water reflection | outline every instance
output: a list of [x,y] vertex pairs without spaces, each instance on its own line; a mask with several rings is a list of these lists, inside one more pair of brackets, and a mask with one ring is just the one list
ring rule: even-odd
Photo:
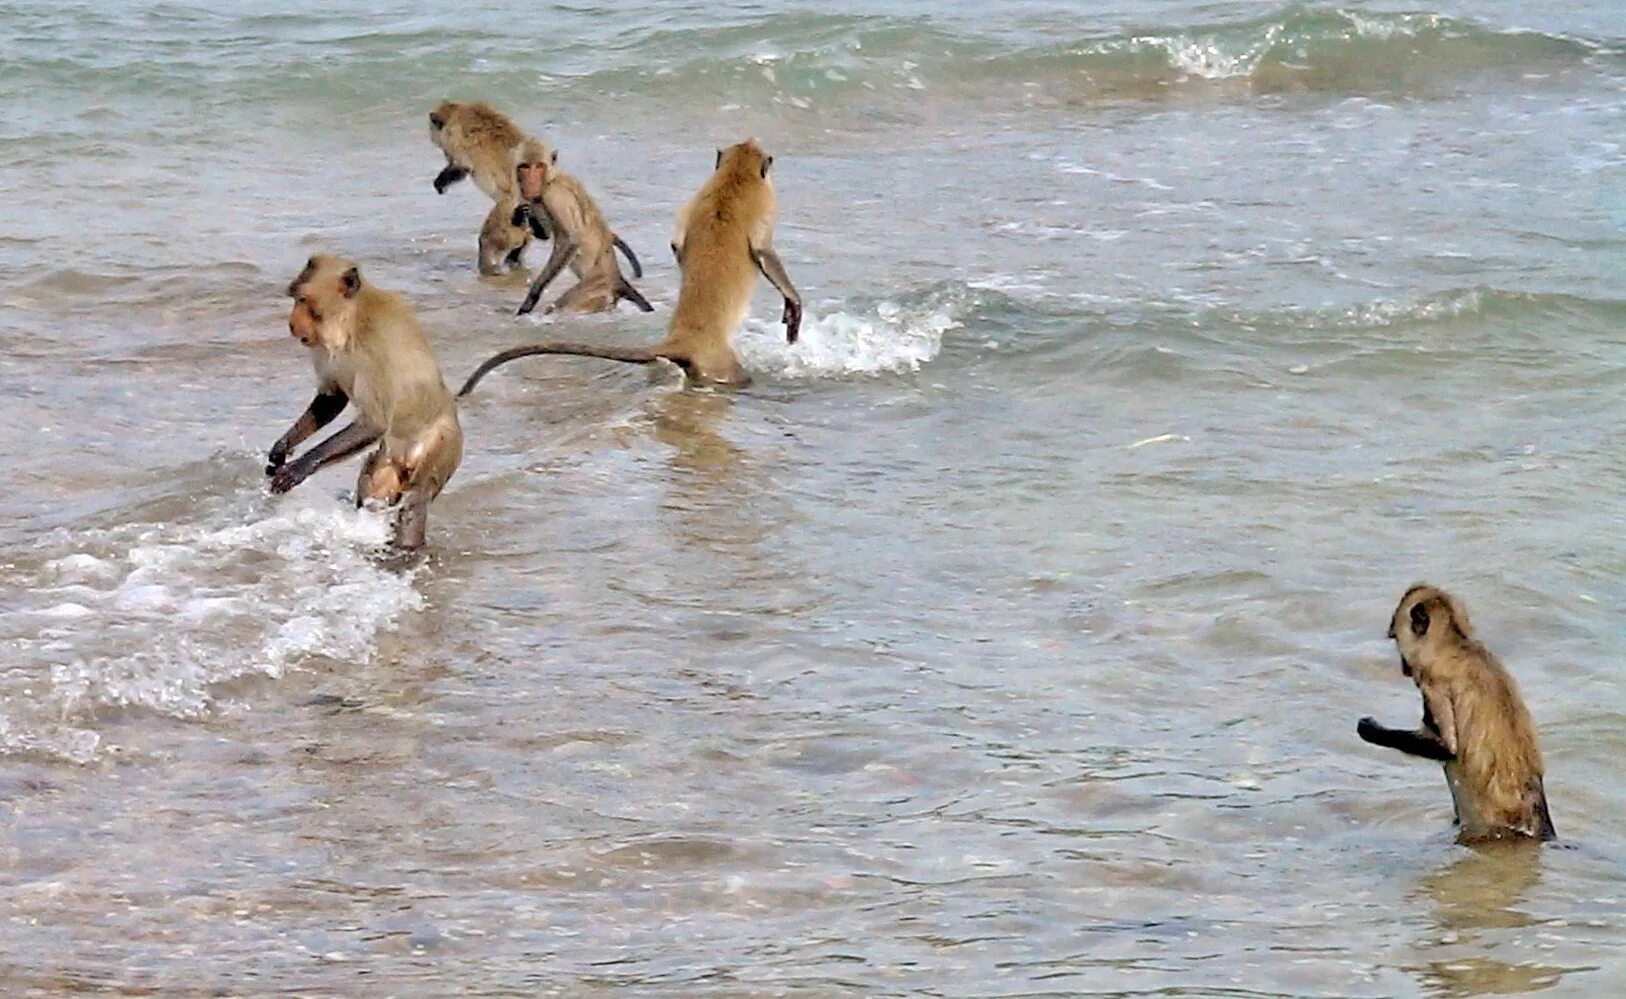
[[1552,988],[1571,969],[1499,959],[1491,954],[1504,955],[1532,937],[1530,930],[1544,920],[1525,911],[1530,896],[1540,883],[1544,851],[1538,843],[1494,842],[1470,847],[1453,863],[1425,879],[1421,889],[1433,903],[1434,928],[1418,946],[1426,961],[1415,969],[1431,996],[1460,997],[1522,993]]

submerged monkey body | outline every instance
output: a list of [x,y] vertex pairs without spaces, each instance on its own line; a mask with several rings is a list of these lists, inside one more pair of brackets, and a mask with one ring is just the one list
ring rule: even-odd
[[1420,584],[1409,589],[1396,609],[1389,633],[1400,651],[1403,673],[1413,679],[1423,699],[1422,727],[1413,731],[1389,729],[1366,717],[1356,729],[1363,740],[1442,763],[1463,842],[1503,838],[1554,839],[1555,832],[1545,796],[1543,762],[1533,721],[1509,671],[1475,638],[1465,610],[1446,591]]
[[546,354],[570,354],[645,364],[664,359],[677,364],[693,382],[741,388],[750,381],[732,345],[733,335],[746,316],[758,273],[767,277],[784,297],[783,319],[789,344],[798,341],[802,301],[771,244],[776,204],[768,174],[772,159],[752,139],[720,151],[714,173],[680,212],[672,245],[681,273],[679,296],[665,339],[650,348],[619,348],[550,341],[509,350],[488,359],[470,376],[458,394],[466,396],[491,369],[516,358]]

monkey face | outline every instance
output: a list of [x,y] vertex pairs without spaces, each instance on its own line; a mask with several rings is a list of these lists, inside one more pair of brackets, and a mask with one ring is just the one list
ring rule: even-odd
[[289,332],[306,347],[324,346],[331,350],[338,347],[344,318],[348,313],[348,305],[360,291],[361,283],[358,269],[349,262],[335,257],[313,256],[288,288],[288,293],[295,301],[289,317]]
[[441,133],[447,123],[459,107],[455,102],[444,101],[437,108],[429,113],[429,134],[432,142],[438,146],[442,146]]
[[516,164],[516,177],[521,198],[528,202],[535,202],[541,198],[543,189],[548,181],[549,171],[549,163],[526,160]]
[[292,335],[304,346],[311,347],[317,343],[321,319],[305,298],[301,297],[296,299],[289,318],[289,328]]

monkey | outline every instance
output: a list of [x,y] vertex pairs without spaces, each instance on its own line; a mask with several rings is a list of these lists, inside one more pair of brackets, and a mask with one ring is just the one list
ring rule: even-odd
[[1462,843],[1508,838],[1554,839],[1556,835],[1544,791],[1543,766],[1534,723],[1509,672],[1476,638],[1464,608],[1443,589],[1417,583],[1405,593],[1394,612],[1388,633],[1400,651],[1402,674],[1413,679],[1424,700],[1421,728],[1410,731],[1386,728],[1369,717],[1359,720],[1356,733],[1365,741],[1443,763]]
[[481,226],[478,247],[478,266],[481,274],[492,277],[503,273],[504,267],[518,266],[533,234],[544,241],[549,237],[545,221],[531,226],[514,219],[519,203],[512,160],[522,147],[550,156],[546,144],[525,134],[514,122],[485,103],[444,101],[429,114],[431,141],[445,153],[447,164],[432,182],[437,193],[444,194],[447,188],[468,176],[495,203]]
[[680,294],[664,340],[652,347],[612,347],[563,342],[547,342],[503,351],[482,363],[465,382],[458,396],[467,395],[487,372],[513,359],[540,354],[571,354],[647,365],[663,358],[680,366],[691,381],[737,389],[751,383],[732,345],[732,336],[746,315],[758,272],[767,277],[785,299],[782,316],[788,344],[797,343],[802,315],[802,300],[771,243],[776,201],[768,175],[773,159],[752,139],[718,151],[714,173],[680,211],[672,248],[681,272]]
[[546,287],[567,264],[580,280],[545,310],[584,313],[612,310],[623,297],[631,301],[644,313],[654,309],[621,273],[614,257],[615,248],[622,252],[638,278],[644,270],[629,246],[607,226],[598,207],[579,180],[557,168],[557,153],[538,143],[525,143],[516,151],[515,170],[519,201],[510,221],[516,226],[542,223],[554,236],[551,257],[533,282],[517,314],[526,315],[534,309]]
[[[411,551],[424,543],[429,505],[459,466],[462,454],[462,434],[455,407],[427,339],[413,311],[402,297],[364,282],[355,263],[335,256],[315,255],[286,290],[295,301],[289,317],[290,333],[312,352],[318,380],[318,394],[305,413],[273,446],[266,469],[273,494],[286,493],[323,466],[350,456],[378,442],[378,449],[368,457],[358,478],[356,502],[396,508],[394,545]],[[339,414],[352,401],[359,412],[356,421],[288,463],[288,452]]]

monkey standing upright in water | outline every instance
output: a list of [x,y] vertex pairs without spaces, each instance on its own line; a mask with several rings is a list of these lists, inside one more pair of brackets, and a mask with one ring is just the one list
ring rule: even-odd
[[750,384],[732,344],[732,336],[745,317],[758,272],[766,276],[784,297],[783,319],[789,344],[797,341],[802,313],[801,299],[771,243],[776,204],[768,172],[773,161],[753,139],[719,151],[714,174],[680,212],[672,247],[681,270],[680,293],[665,340],[653,347],[610,347],[575,343],[549,342],[503,351],[480,365],[458,393],[466,396],[489,370],[516,358],[542,354],[568,354],[647,364],[663,358],[678,364],[693,381],[736,387]]
[[520,201],[516,187],[513,164],[516,153],[526,144],[546,150],[546,145],[530,137],[504,115],[484,103],[443,101],[429,116],[431,141],[446,155],[447,164],[433,181],[437,194],[470,175],[478,187],[495,202],[482,225],[479,238],[479,271],[487,277],[501,274],[505,266],[517,266],[533,232],[541,239],[549,238],[545,224],[527,225],[514,218]]
[[[462,435],[453,399],[445,385],[428,342],[411,307],[401,297],[364,283],[355,264],[333,256],[314,255],[287,289],[294,302],[289,321],[290,332],[314,353],[318,378],[318,394],[308,410],[272,448],[267,468],[272,493],[285,493],[323,466],[354,454],[382,438],[379,448],[368,457],[357,482],[357,506],[369,501],[399,507],[394,536],[395,545],[412,550],[423,545],[429,505],[458,467],[462,453]],[[339,413],[352,400],[360,412],[356,421],[288,464],[287,452]]]
[[631,301],[645,313],[654,309],[620,272],[613,251],[621,249],[638,278],[643,270],[632,250],[607,226],[595,202],[578,179],[556,168],[557,153],[536,142],[523,143],[515,156],[515,174],[520,202],[511,221],[515,224],[544,224],[554,237],[551,257],[532,284],[517,314],[531,313],[549,283],[567,264],[580,280],[545,310],[584,313],[613,310],[622,297]]
[[1454,803],[1460,842],[1519,837],[1547,840],[1556,837],[1543,786],[1543,765],[1532,720],[1508,671],[1474,636],[1464,608],[1445,591],[1421,583],[1408,590],[1395,610],[1388,633],[1399,649],[1403,674],[1412,678],[1422,695],[1424,710],[1421,728],[1411,731],[1385,728],[1370,717],[1361,719],[1356,730],[1363,740],[1442,763]]

